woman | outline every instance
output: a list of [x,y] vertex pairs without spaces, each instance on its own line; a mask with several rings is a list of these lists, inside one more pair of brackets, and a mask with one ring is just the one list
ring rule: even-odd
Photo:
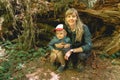
[[71,58],[73,65],[74,66],[76,67],[77,65],[77,70],[81,71],[84,70],[84,66],[85,62],[90,55],[90,53],[92,45],[91,38],[91,34],[88,28],[85,24],[83,24],[79,17],[79,15],[76,9],[72,8],[71,8],[67,10],[65,14],[65,21],[66,27],[64,27],[67,32],[67,36],[70,37],[70,38],[72,42],[71,49],[66,53],[64,57],[66,60],[70,60]]

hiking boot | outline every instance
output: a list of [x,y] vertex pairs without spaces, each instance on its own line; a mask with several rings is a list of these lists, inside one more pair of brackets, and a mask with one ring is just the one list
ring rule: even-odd
[[57,70],[57,72],[63,72],[65,67],[66,66],[60,66]]

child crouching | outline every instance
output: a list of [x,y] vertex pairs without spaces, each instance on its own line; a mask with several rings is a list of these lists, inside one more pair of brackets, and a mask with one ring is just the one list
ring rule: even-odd
[[61,24],[57,25],[57,27],[53,30],[55,31],[55,35],[51,41],[50,41],[48,45],[51,51],[50,57],[50,61],[53,65],[58,59],[58,61],[60,64],[60,65],[57,70],[57,72],[62,72],[64,69],[66,65],[65,62],[64,56],[67,51],[70,50],[70,42],[71,44],[70,38],[66,36],[67,34],[67,33],[64,28],[64,25],[62,24]]

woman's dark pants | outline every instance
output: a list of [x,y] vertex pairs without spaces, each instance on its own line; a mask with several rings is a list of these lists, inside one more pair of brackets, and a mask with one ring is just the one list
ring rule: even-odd
[[73,66],[74,67],[75,67],[79,64],[81,64],[85,66],[86,64],[86,62],[88,58],[91,54],[90,52],[88,53],[73,53],[70,57],[70,61],[72,62]]

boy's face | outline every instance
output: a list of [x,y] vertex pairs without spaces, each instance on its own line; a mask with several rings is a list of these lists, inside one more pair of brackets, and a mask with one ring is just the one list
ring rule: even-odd
[[62,39],[66,36],[66,32],[63,30],[59,30],[61,31],[56,31],[56,36],[58,39]]

